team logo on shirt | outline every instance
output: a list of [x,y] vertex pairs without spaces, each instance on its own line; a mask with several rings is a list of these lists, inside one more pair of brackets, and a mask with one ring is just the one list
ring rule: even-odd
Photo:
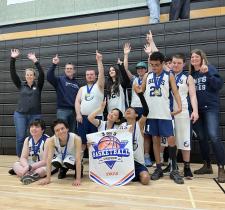
[[189,146],[189,141],[185,141],[184,143],[184,147],[189,147],[190,145]]
[[122,162],[122,158],[130,156],[130,152],[128,148],[126,148],[126,146],[128,142],[127,140],[119,140],[116,136],[117,133],[115,132],[105,132],[107,133],[102,133],[103,137],[101,138],[97,144],[93,144],[94,151],[92,153],[92,158],[94,159],[98,159],[100,164],[103,163],[104,163],[111,169],[112,169],[115,163],[118,162]]

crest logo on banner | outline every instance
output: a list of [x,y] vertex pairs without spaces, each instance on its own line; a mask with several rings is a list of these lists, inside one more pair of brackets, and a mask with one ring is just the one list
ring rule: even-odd
[[123,185],[127,183],[133,179],[134,175],[134,160],[133,156],[132,135],[126,128],[126,130],[114,129],[110,129],[112,130],[103,131],[87,135],[88,142],[92,144],[89,149],[89,170],[90,168],[89,174],[90,178],[97,183],[104,185],[111,186],[118,186]]

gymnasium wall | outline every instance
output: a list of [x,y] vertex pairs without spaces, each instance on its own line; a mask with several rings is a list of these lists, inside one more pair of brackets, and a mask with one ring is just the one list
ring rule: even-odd
[[[132,9],[83,16],[66,18],[61,18],[56,20],[40,21],[13,25],[9,25],[0,27],[0,154],[15,154],[15,129],[13,123],[13,113],[17,104],[18,91],[12,83],[9,72],[10,48],[19,48],[22,54],[16,63],[17,71],[21,77],[23,77],[24,69],[32,66],[31,62],[27,59],[26,54],[31,51],[35,52],[46,73],[51,63],[52,58],[55,54],[59,54],[61,62],[55,73],[60,75],[66,62],[74,62],[77,71],[76,76],[78,80],[84,82],[84,73],[87,68],[92,68],[97,69],[95,58],[95,50],[98,49],[103,55],[103,60],[106,72],[110,65],[114,64],[118,57],[122,58],[122,47],[125,42],[130,42],[132,46],[132,51],[130,55],[130,69],[135,74],[135,64],[141,60],[148,61],[143,49],[146,33],[151,29],[153,33],[156,44],[160,50],[168,56],[178,52],[183,52],[188,57],[191,50],[195,48],[199,48],[204,50],[208,56],[210,62],[218,68],[221,75],[225,80],[225,17],[221,12],[218,16],[206,17],[204,16],[207,5],[198,2],[192,5],[193,10],[200,15],[202,14],[203,18],[169,22],[166,21],[158,24],[150,25],[147,24],[147,19],[148,9],[143,7]],[[42,96],[42,108],[43,116],[47,123],[48,127],[47,131],[50,132],[49,125],[55,119],[56,107],[56,95],[54,89],[46,80]],[[225,87],[221,92],[220,133],[225,143]],[[210,6],[208,14],[213,10],[223,12],[224,2],[214,0],[214,7]],[[192,157],[199,161],[199,149],[197,138],[192,145]],[[169,8],[164,6],[165,15]]]

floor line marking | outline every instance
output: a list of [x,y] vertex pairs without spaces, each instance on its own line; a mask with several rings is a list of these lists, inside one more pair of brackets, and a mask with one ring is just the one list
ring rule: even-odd
[[196,208],[196,205],[194,200],[193,195],[191,191],[191,187],[189,186],[187,186],[188,193],[190,198],[191,203],[193,208]]

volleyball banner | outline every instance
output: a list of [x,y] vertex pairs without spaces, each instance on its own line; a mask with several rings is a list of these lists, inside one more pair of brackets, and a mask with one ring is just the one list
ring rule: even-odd
[[107,186],[121,186],[126,184],[132,180],[135,176],[134,165],[133,149],[132,140],[132,133],[127,130],[129,129],[110,129],[112,130],[103,131],[95,133],[89,134],[87,135],[88,143],[90,144],[89,151],[89,175],[90,179],[99,184]]

